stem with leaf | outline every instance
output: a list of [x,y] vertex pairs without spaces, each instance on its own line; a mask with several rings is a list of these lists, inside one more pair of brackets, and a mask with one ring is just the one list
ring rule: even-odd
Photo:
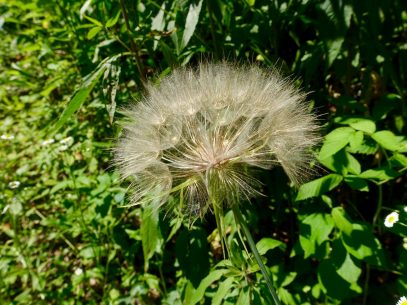
[[280,301],[274,288],[273,287],[272,281],[270,277],[259,253],[257,249],[254,241],[249,229],[246,224],[242,214],[239,208],[238,204],[232,204],[232,208],[236,222],[241,227],[246,238],[250,248],[260,268],[262,274],[266,282],[267,286],[276,305],[281,305]]

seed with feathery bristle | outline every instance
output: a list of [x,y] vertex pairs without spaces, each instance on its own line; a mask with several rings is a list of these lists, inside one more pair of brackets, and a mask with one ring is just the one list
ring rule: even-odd
[[133,177],[133,204],[158,197],[164,204],[172,190],[182,189],[188,200],[190,213],[203,216],[210,207],[209,197],[216,196],[216,201],[232,203],[238,197],[250,198],[258,193],[259,181],[252,177],[248,169],[253,168],[269,169],[280,164],[294,184],[300,184],[310,172],[311,150],[319,141],[316,117],[307,111],[307,106],[304,101],[305,94],[295,88],[290,81],[281,77],[276,71],[266,72],[257,67],[235,65],[227,63],[219,64],[201,64],[198,70],[180,68],[162,80],[160,86],[148,85],[146,96],[135,106],[127,111],[129,121],[124,124],[124,132],[115,149],[115,163],[119,167],[123,177]]

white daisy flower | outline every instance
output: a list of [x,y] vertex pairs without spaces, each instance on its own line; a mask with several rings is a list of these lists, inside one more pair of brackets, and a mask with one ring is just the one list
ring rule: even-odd
[[65,151],[70,147],[68,145],[64,144],[60,146],[59,146],[58,150],[61,151]]
[[9,181],[8,187],[11,189],[15,189],[19,187],[21,183],[18,181],[11,181],[10,183]]
[[75,275],[79,276],[80,275],[83,273],[83,269],[82,268],[78,268],[74,271]]
[[43,146],[46,146],[54,143],[56,141],[53,139],[48,139],[41,142],[42,147]]
[[8,134],[4,134],[0,136],[1,139],[4,140],[12,140],[16,137],[14,135]]
[[399,214],[397,212],[393,212],[388,215],[387,215],[385,219],[384,224],[387,227],[393,227],[394,224],[399,221]]
[[402,296],[398,301],[396,304],[397,305],[407,305],[407,298],[404,296]]
[[73,139],[70,135],[69,137],[65,138],[61,140],[60,139],[60,144],[64,145],[67,144],[65,145],[69,145],[73,144]]

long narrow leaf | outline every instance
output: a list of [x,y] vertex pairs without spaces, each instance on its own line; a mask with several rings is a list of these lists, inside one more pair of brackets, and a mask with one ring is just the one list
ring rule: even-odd
[[52,132],[55,132],[61,128],[65,123],[81,106],[85,101],[94,87],[109,65],[124,54],[119,54],[112,57],[108,57],[101,62],[96,69],[86,76],[81,86],[73,95],[67,106],[56,123],[52,129]]

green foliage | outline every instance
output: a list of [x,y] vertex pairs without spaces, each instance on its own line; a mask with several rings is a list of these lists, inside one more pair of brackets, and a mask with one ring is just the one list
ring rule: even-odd
[[[260,174],[265,196],[242,206],[262,257],[283,304],[395,304],[398,297],[407,294],[406,129],[406,54],[407,7],[404,1],[300,1],[228,1],[224,0],[150,1],[2,0],[0,4],[0,209],[0,304],[272,304],[258,266],[244,249],[231,213],[225,213],[224,220],[230,260],[224,259],[215,221],[209,216],[204,221],[191,224],[175,210],[166,210],[154,205],[127,208],[126,182],[120,182],[117,173],[110,167],[112,142],[120,133],[115,122],[122,119],[120,108],[142,95],[145,79],[158,82],[176,66],[193,65],[203,59],[223,59],[254,62],[266,68],[277,64],[281,71],[301,81],[313,109],[319,113],[323,129],[321,148],[314,152],[318,162],[313,169],[318,175],[297,190],[291,188],[284,173],[278,169]],[[391,227],[384,227],[385,216],[397,210],[401,219]],[[175,206],[181,198],[170,198],[170,206]]]

